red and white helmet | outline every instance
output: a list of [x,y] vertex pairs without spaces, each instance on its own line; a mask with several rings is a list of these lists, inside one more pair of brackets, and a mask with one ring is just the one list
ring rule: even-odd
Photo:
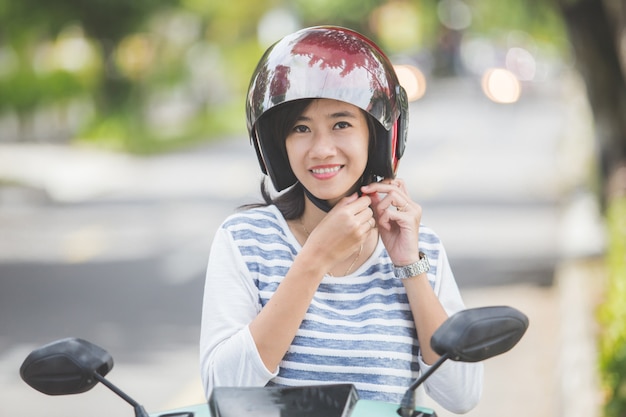
[[257,122],[265,113],[279,105],[296,100],[322,98],[339,100],[357,106],[369,114],[377,121],[374,136],[374,145],[370,145],[368,165],[366,174],[379,177],[394,177],[405,148],[408,124],[408,103],[405,90],[401,87],[391,62],[375,43],[359,33],[342,27],[320,26],[300,30],[283,38],[268,49],[260,60],[251,80],[246,103],[247,126],[251,141],[254,145],[262,171],[270,177],[277,192],[295,184],[297,180],[283,151],[278,148],[268,132],[262,130]]

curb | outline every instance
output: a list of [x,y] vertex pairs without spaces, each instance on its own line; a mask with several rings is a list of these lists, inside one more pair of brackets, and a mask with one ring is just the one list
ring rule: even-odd
[[558,293],[561,328],[560,333],[560,360],[557,366],[559,400],[557,404],[558,415],[570,417],[600,417],[602,404],[598,366],[598,352],[596,346],[598,327],[595,319],[597,306],[600,304],[606,276],[605,264],[602,258],[568,260],[558,266],[555,275],[555,283]]

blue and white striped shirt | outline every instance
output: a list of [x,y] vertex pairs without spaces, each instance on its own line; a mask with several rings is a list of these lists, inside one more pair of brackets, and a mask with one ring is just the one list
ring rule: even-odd
[[[426,365],[421,361],[414,321],[403,283],[393,276],[392,262],[380,239],[373,254],[361,266],[346,277],[324,276],[300,327],[277,372],[272,373],[263,366],[247,326],[273,295],[301,248],[275,205],[249,210],[229,216],[217,231],[211,251],[205,289],[201,343],[202,374],[208,396],[212,386],[252,386],[275,385],[291,386],[327,383],[353,383],[362,398],[398,403],[409,385]],[[464,307],[439,238],[428,227],[420,226],[420,250],[426,254],[432,265],[427,277],[449,315]]]

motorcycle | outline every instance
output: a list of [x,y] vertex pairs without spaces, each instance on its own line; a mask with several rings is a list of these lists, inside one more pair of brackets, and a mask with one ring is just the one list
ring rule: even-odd
[[507,306],[490,306],[463,310],[449,317],[431,337],[431,346],[440,356],[436,363],[409,386],[400,404],[360,399],[353,384],[331,384],[296,387],[215,387],[207,403],[194,405],[164,412],[149,413],[135,400],[105,378],[113,366],[113,358],[106,350],[85,340],[77,338],[67,338],[55,341],[34,350],[26,357],[19,370],[23,380],[34,389],[49,395],[65,395],[86,392],[99,383],[106,386],[132,406],[136,417],[240,417],[248,415],[259,417],[398,417],[436,417],[435,410],[415,405],[415,390],[446,361],[479,362],[506,352],[515,346],[524,334],[529,324],[527,316],[515,308]]

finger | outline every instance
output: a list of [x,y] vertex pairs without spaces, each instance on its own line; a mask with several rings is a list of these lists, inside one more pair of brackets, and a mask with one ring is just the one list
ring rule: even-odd
[[359,196],[355,193],[356,198],[351,198],[347,201],[348,197],[346,197],[341,201],[345,201],[345,205],[349,205],[355,212],[355,213],[360,211],[367,207],[371,204],[371,199],[369,195],[365,195]]
[[337,206],[344,206],[350,204],[354,202],[359,199],[358,192],[357,194],[356,192],[352,194],[344,197],[335,205]]
[[402,206],[393,204],[395,206],[397,211],[402,212],[407,211],[407,210],[409,207],[409,202],[407,202]]
[[370,206],[366,206],[359,212],[355,214],[359,223],[362,224],[370,221],[370,219],[375,222],[374,214],[373,210]]
[[376,183],[372,183],[362,187],[361,191],[365,194],[369,194],[380,193],[387,194],[397,192],[404,194],[408,194],[406,188],[404,181],[399,179],[393,180],[386,179]]
[[390,185],[400,190],[404,193],[406,193],[406,189],[405,182],[404,180],[400,178],[397,178],[390,181]]
[[378,227],[376,220],[372,217],[371,216],[368,220],[363,223],[361,223],[360,230],[359,228],[362,237],[363,237],[370,233],[370,232]]
[[395,185],[400,189],[404,191],[406,191],[405,182],[403,179],[397,178],[393,181],[395,181]]
[[385,210],[389,209],[393,207],[397,211],[406,211],[410,207],[411,201],[407,194],[402,193],[398,190],[394,190],[385,195],[378,207],[381,210]]

